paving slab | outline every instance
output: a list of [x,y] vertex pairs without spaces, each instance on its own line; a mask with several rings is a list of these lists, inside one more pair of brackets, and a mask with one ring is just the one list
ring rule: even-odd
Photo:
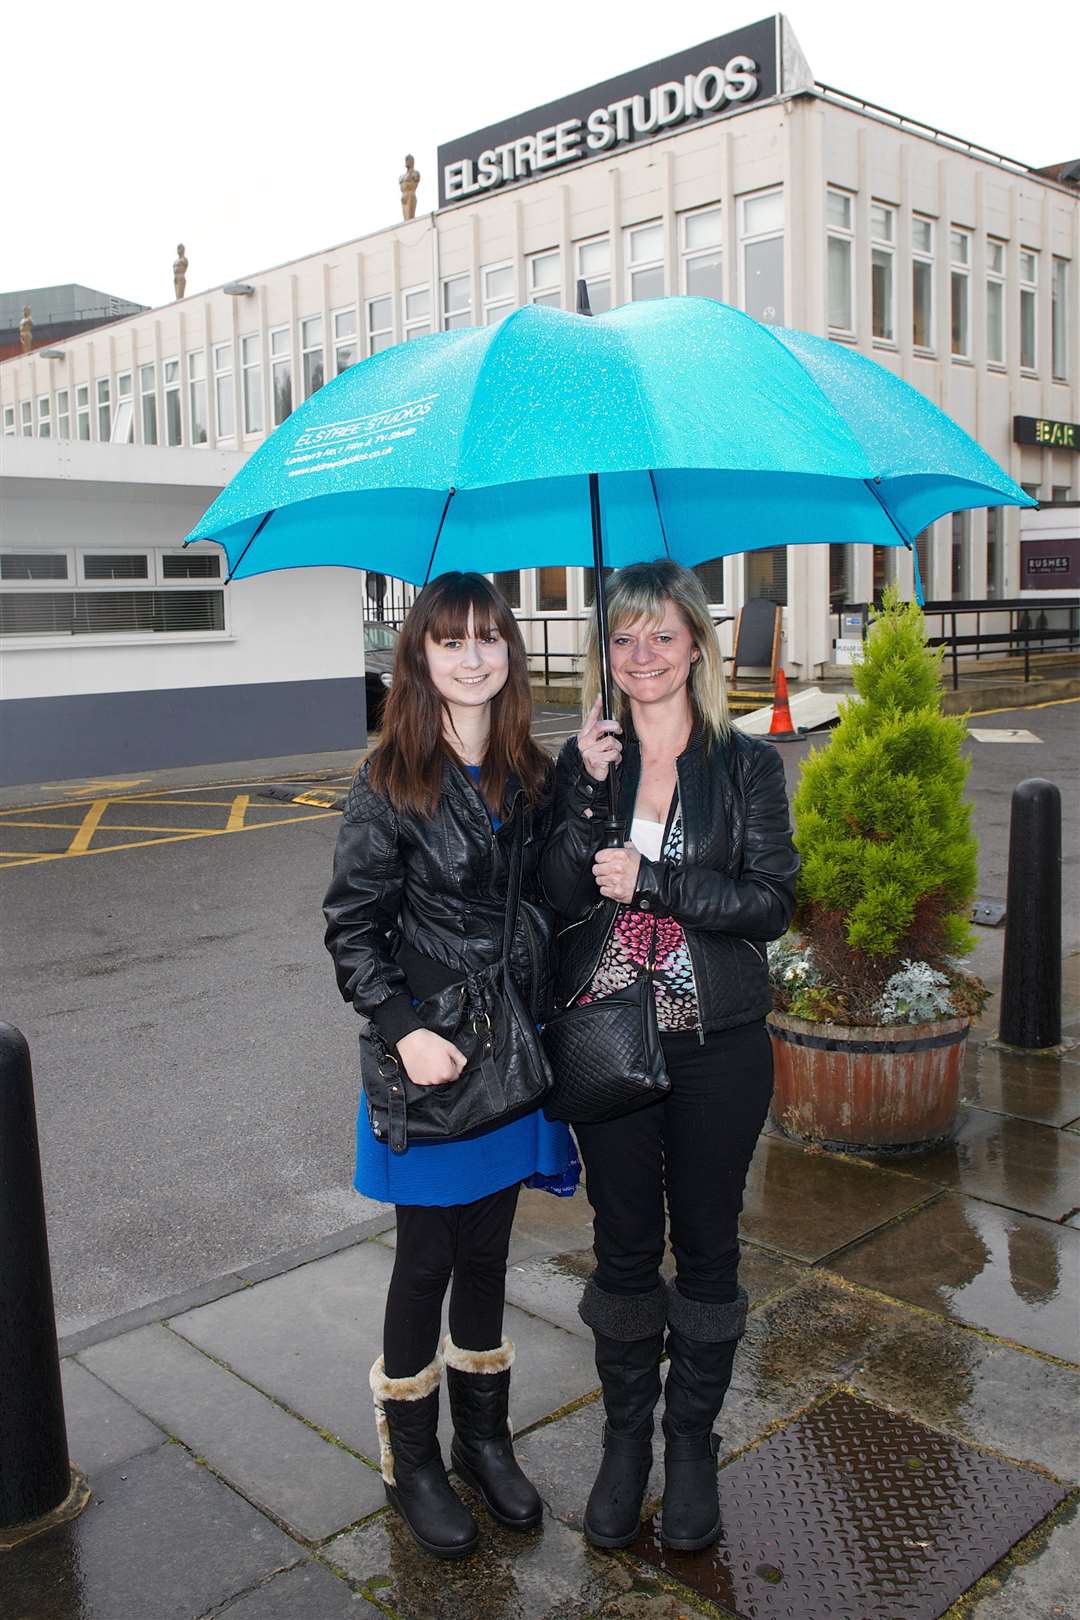
[[775,1136],[761,1138],[749,1172],[740,1229],[750,1241],[795,1259],[817,1262],[933,1196],[933,1189],[918,1180],[881,1167],[835,1155],[808,1152]]
[[275,1576],[213,1614],[212,1620],[385,1620],[385,1615],[324,1566],[313,1563],[305,1563]]
[[965,1616],[965,1620],[1080,1620],[1080,1600],[1077,1596],[1077,1572],[1080,1567],[1080,1521],[1075,1503],[1071,1514],[1052,1529],[1044,1544],[1032,1550],[1028,1560],[1007,1563],[989,1576]]
[[[551,1620],[589,1620],[631,1587],[631,1576],[618,1561],[588,1549],[581,1537],[549,1517],[535,1533],[515,1533],[496,1526],[479,1508],[481,1543],[477,1553],[457,1562],[439,1562],[416,1550],[396,1513],[387,1513],[335,1539],[324,1550],[324,1556],[401,1620]],[[462,1491],[471,1506],[476,1502],[471,1492]]]
[[375,1470],[324,1439],[251,1386],[219,1366],[162,1324],[128,1334],[82,1352],[85,1362],[97,1374],[197,1454],[252,1501],[309,1541],[320,1541],[373,1511],[385,1501],[381,1478]]
[[86,1475],[94,1477],[104,1469],[161,1445],[166,1438],[162,1431],[88,1370],[69,1357],[60,1364],[69,1454]]
[[103,1471],[95,1481],[92,1502],[78,1518],[2,1555],[2,1614],[21,1620],[192,1620],[302,1557],[301,1549],[264,1517],[196,1462],[179,1445],[168,1445]]
[[[383,1244],[374,1241],[316,1262],[171,1320],[174,1330],[226,1363],[259,1388],[374,1462],[379,1455],[368,1376],[369,1368],[381,1349],[384,1298],[394,1257]],[[591,1345],[580,1337],[508,1307],[505,1330],[519,1347],[511,1394],[511,1418],[519,1431],[594,1388],[597,1383]],[[441,1434],[449,1439],[448,1402],[443,1401]]]
[[1065,1482],[1080,1482],[1080,1438],[1074,1416],[1080,1411],[1080,1370],[1063,1367],[1031,1352],[1015,1349],[922,1312],[904,1312],[870,1343],[864,1360],[848,1377],[855,1388],[870,1399],[978,1445],[988,1447],[1019,1462],[1045,1468]]
[[1057,1222],[1080,1206],[1080,1141],[1056,1127],[973,1107],[964,1110],[956,1139],[945,1148],[905,1160],[904,1170],[913,1176],[955,1189],[970,1196]]
[[946,1194],[932,1205],[874,1235],[840,1258],[831,1268],[845,1278],[1069,1362],[1080,1361],[1076,1306],[1080,1281],[1080,1231],[975,1200]]
[[1074,1065],[1063,1065],[1058,1057],[1017,1052],[987,1044],[969,1045],[964,1075],[963,1097],[966,1102],[1000,1113],[1059,1127],[1066,1125],[1080,1113],[1080,1070]]
[[[577,1309],[584,1282],[594,1271],[595,1257],[591,1248],[561,1254],[536,1256],[521,1262],[511,1261],[507,1276],[507,1300],[522,1309],[592,1342],[591,1330],[582,1322]],[[743,1243],[739,1275],[740,1284],[748,1291],[752,1308],[799,1282],[807,1267],[774,1255],[767,1250]],[[674,1277],[674,1257],[668,1252],[662,1268],[663,1276]]]

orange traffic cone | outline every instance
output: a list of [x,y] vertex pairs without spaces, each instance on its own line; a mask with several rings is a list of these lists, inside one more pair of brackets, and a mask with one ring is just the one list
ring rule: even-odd
[[770,741],[798,740],[800,733],[793,724],[788,696],[786,676],[782,668],[778,668],[776,674],[774,700],[768,736]]

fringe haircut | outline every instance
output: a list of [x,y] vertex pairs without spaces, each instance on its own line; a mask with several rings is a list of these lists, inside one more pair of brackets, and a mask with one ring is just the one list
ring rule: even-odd
[[[676,607],[691,634],[700,656],[690,669],[688,691],[694,716],[702,728],[707,746],[726,741],[732,731],[720,645],[702,584],[696,575],[667,557],[651,562],[632,564],[614,572],[609,578],[606,591],[609,636],[642,619],[656,625],[662,621],[669,601]],[[586,716],[600,692],[600,653],[594,616],[589,623],[583,666],[582,711]],[[631,722],[629,697],[616,686],[614,692],[617,719],[625,730]]]
[[490,736],[480,771],[480,790],[488,807],[497,815],[503,809],[508,779],[512,774],[522,786],[532,807],[538,804],[551,761],[530,735],[533,708],[526,653],[520,629],[508,604],[487,578],[477,573],[449,572],[434,579],[421,590],[408,612],[396,649],[393,678],[384,707],[381,740],[368,759],[368,777],[373,787],[386,794],[395,810],[433,816],[442,792],[444,763],[456,758],[443,733],[449,709],[432,684],[427,661],[427,639],[464,638],[471,609],[477,635],[496,629],[509,647],[509,669],[506,684],[490,701]]

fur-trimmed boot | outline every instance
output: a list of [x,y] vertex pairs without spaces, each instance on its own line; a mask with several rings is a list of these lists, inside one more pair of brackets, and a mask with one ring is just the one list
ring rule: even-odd
[[717,1485],[718,1436],[712,1430],[730,1384],[737,1343],[745,1331],[748,1300],[742,1288],[731,1303],[709,1303],[686,1299],[673,1284],[669,1290],[667,1350],[669,1358],[663,1424],[665,1439],[665,1484],[661,1522],[662,1543],[676,1550],[694,1551],[709,1547],[719,1535],[721,1524]]
[[505,1336],[498,1348],[482,1351],[462,1350],[447,1334],[442,1345],[454,1430],[451,1446],[451,1464],[458,1475],[477,1490],[489,1512],[501,1525],[524,1531],[540,1524],[543,1506],[538,1493],[522,1471],[514,1454],[508,1411],[510,1372],[515,1356],[515,1345]]
[[594,1546],[611,1549],[629,1545],[638,1533],[644,1494],[652,1464],[653,1413],[660,1393],[660,1366],[667,1309],[667,1291],[663,1285],[640,1297],[615,1295],[599,1288],[590,1278],[578,1308],[580,1317],[592,1328],[606,1417],[601,1465],[588,1500],[583,1526],[586,1539]]
[[379,1357],[369,1373],[380,1443],[380,1460],[387,1498],[400,1513],[419,1548],[439,1558],[460,1558],[472,1553],[480,1537],[474,1518],[449,1485],[437,1437],[441,1359],[439,1355],[426,1367],[412,1377],[390,1378],[385,1375],[383,1357]]

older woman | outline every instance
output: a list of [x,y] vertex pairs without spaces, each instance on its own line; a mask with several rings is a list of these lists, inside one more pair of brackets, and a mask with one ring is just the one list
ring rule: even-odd
[[[611,666],[619,697],[619,721],[600,719],[598,646],[587,652],[584,725],[559,758],[553,826],[540,867],[544,889],[561,920],[556,963],[558,1004],[565,1006],[604,996],[633,983],[654,953],[653,985],[670,1092],[647,1108],[603,1123],[575,1126],[594,1215],[596,1266],[578,1309],[594,1333],[606,1415],[603,1460],[585,1512],[585,1535],[597,1547],[621,1547],[635,1538],[652,1457],[651,1441],[665,1339],[669,1362],[664,1419],[666,1480],[662,1517],[663,1541],[686,1551],[708,1546],[719,1533],[714,1424],[730,1382],[736,1346],[745,1328],[748,1298],[738,1284],[738,1219],[748,1166],[766,1114],[772,1083],[771,1047],[764,1020],[771,1004],[765,946],[785,931],[792,913],[798,858],[793,848],[782,764],[776,750],[731,729],[721,659],[703,590],[695,575],[667,560],[624,568],[607,585]],[[605,777],[617,767],[620,812],[632,836],[622,849],[600,849]],[[672,1287],[661,1280],[667,1206],[676,1271]]]

